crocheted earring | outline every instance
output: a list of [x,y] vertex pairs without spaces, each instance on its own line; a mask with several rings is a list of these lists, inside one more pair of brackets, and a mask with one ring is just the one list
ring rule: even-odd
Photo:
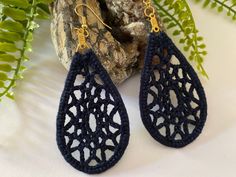
[[[118,162],[122,156],[128,144],[129,138],[129,124],[127,112],[121,97],[117,89],[110,78],[108,74],[99,61],[95,54],[88,46],[86,42],[86,38],[89,37],[88,27],[86,23],[86,18],[78,13],[77,8],[83,6],[91,10],[104,25],[104,23],[87,4],[78,4],[75,9],[76,14],[82,17],[82,27],[77,29],[79,41],[77,52],[74,56],[71,65],[66,81],[64,90],[62,94],[59,109],[57,120],[57,143],[60,150],[66,161],[75,168],[86,173],[91,174],[100,173],[110,168]],[[81,75],[84,79],[79,83],[75,80]],[[99,82],[94,79],[100,78]],[[84,51],[83,54],[78,51]]]
[[154,9],[151,5],[151,0],[144,0],[145,8],[144,12],[151,22],[152,28],[149,38],[148,47],[146,52],[144,68],[142,72],[140,94],[140,108],[142,120],[146,128],[153,138],[159,142],[167,146],[178,148],[182,147],[190,143],[198,137],[202,130],[207,116],[207,104],[204,90],[194,70],[183,55],[177,48],[165,32],[160,31]]

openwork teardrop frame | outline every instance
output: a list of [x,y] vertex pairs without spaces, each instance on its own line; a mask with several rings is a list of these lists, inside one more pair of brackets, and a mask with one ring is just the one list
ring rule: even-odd
[[[128,144],[129,138],[129,124],[127,112],[118,90],[112,82],[108,74],[101,64],[97,57],[91,49],[84,54],[76,53],[72,61],[71,67],[67,77],[64,90],[61,99],[57,120],[57,143],[60,150],[66,161],[78,170],[86,173],[93,174],[104,172],[118,162],[122,156]],[[78,83],[78,77],[83,81]],[[102,82],[98,82],[95,78],[99,79]]]
[[207,115],[207,104],[204,90],[197,75],[182,53],[177,48],[169,37],[163,32],[158,33],[151,33],[149,37],[149,42],[145,59],[145,63],[141,78],[140,99],[140,108],[142,120],[146,128],[153,138],[166,146],[178,148],[185,146],[195,140],[199,135],[201,133],[205,123]]

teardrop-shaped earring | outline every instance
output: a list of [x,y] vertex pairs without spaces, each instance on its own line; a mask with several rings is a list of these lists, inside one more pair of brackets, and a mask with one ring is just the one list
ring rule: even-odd
[[[128,144],[129,138],[129,124],[127,112],[121,97],[117,89],[110,78],[108,74],[99,61],[95,54],[88,46],[86,42],[86,38],[89,37],[88,27],[86,23],[86,18],[78,13],[77,8],[83,6],[90,9],[104,25],[102,21],[90,7],[85,4],[78,4],[75,9],[76,14],[82,17],[82,27],[77,29],[79,44],[77,50],[80,51],[84,51],[84,53],[77,52],[74,56],[71,65],[66,81],[64,90],[62,94],[59,109],[57,120],[57,143],[60,150],[66,161],[75,168],[80,171],[91,174],[101,173],[110,168],[118,162],[122,156]],[[78,76],[82,76],[83,80],[79,83],[77,81]],[[95,80],[99,78],[100,82]]]
[[145,8],[144,12],[151,22],[152,28],[149,38],[148,47],[146,52],[144,68],[142,72],[140,94],[140,108],[142,120],[146,128],[153,138],[159,142],[167,146],[178,148],[185,146],[195,140],[201,132],[205,123],[207,115],[207,104],[204,90],[194,70],[183,55],[177,48],[169,37],[164,32],[160,31],[155,12],[150,0],[144,0]]

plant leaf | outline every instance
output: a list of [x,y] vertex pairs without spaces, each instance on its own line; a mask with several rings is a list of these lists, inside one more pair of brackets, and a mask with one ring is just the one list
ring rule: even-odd
[[7,64],[0,64],[0,71],[9,72],[13,69],[12,68],[11,65]]
[[38,8],[37,11],[37,18],[40,19],[48,19],[49,17],[49,16],[48,12],[47,12],[40,8]]
[[4,81],[8,80],[8,78],[7,74],[0,72],[0,81]]
[[156,5],[158,15],[159,15],[163,22],[165,27],[173,34],[171,35],[178,37],[179,39],[180,44],[183,45],[183,49],[189,54],[189,60],[195,62],[196,66],[200,73],[207,77],[208,77],[202,65],[204,60],[204,57],[207,52],[205,50],[206,46],[203,42],[203,37],[199,36],[198,35],[198,31],[196,27],[194,19],[192,13],[186,0],[153,0],[155,5]]
[[55,0],[36,0],[38,4],[39,3],[48,4],[53,2]]
[[5,86],[5,85],[3,81],[0,81],[0,88],[4,88]]
[[16,41],[22,40],[22,38],[20,34],[19,33],[11,32],[1,31],[0,29],[0,39],[5,39],[5,40],[13,42]]
[[12,92],[10,92],[6,94],[7,97],[13,100],[14,100],[14,93]]
[[12,55],[8,54],[0,54],[0,61],[3,62],[7,62],[12,63],[16,61],[17,61],[16,57]]
[[0,100],[5,96],[12,99],[14,98],[13,90],[16,85],[16,81],[23,78],[22,74],[27,68],[22,64],[30,59],[26,55],[28,51],[32,51],[31,42],[33,39],[33,31],[40,26],[35,22],[36,18],[45,18],[49,13],[48,7],[48,3],[53,2],[50,0],[0,0],[0,89]]
[[6,7],[3,7],[2,13],[7,16],[13,18],[11,19],[22,21],[27,19],[27,16],[25,11],[20,9],[13,8],[5,6]]
[[0,51],[5,52],[14,52],[18,51],[18,49],[15,45],[15,44],[4,42],[0,42]]
[[208,7],[212,9],[216,9],[218,13],[220,13],[225,12],[228,17],[231,17],[232,20],[236,20],[236,0],[192,0],[198,3],[203,3],[203,7],[205,8]]
[[10,20],[7,20],[0,22],[0,28],[3,29],[13,32],[23,32],[24,28],[22,24],[18,22]]
[[0,4],[1,3],[5,5],[11,5],[21,8],[26,8],[30,6],[29,2],[27,1],[29,0],[0,0]]

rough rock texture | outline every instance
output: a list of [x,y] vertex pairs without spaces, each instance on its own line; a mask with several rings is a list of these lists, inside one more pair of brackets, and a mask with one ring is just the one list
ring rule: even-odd
[[87,7],[79,7],[79,12],[87,17],[89,28],[90,37],[89,37],[88,42],[108,72],[115,84],[119,84],[141,69],[142,68],[144,55],[147,42],[147,36],[150,30],[150,26],[149,23],[145,17],[143,11],[143,4],[142,0],[76,0],[57,0],[51,5],[51,9],[53,17],[51,26],[52,38],[59,58],[63,65],[68,69],[71,62],[72,57],[75,52],[78,42],[75,27],[79,27],[81,19],[76,14],[74,11],[76,4],[85,3],[91,7],[99,16],[101,16],[105,23],[112,27],[111,31],[103,25],[93,14]]

